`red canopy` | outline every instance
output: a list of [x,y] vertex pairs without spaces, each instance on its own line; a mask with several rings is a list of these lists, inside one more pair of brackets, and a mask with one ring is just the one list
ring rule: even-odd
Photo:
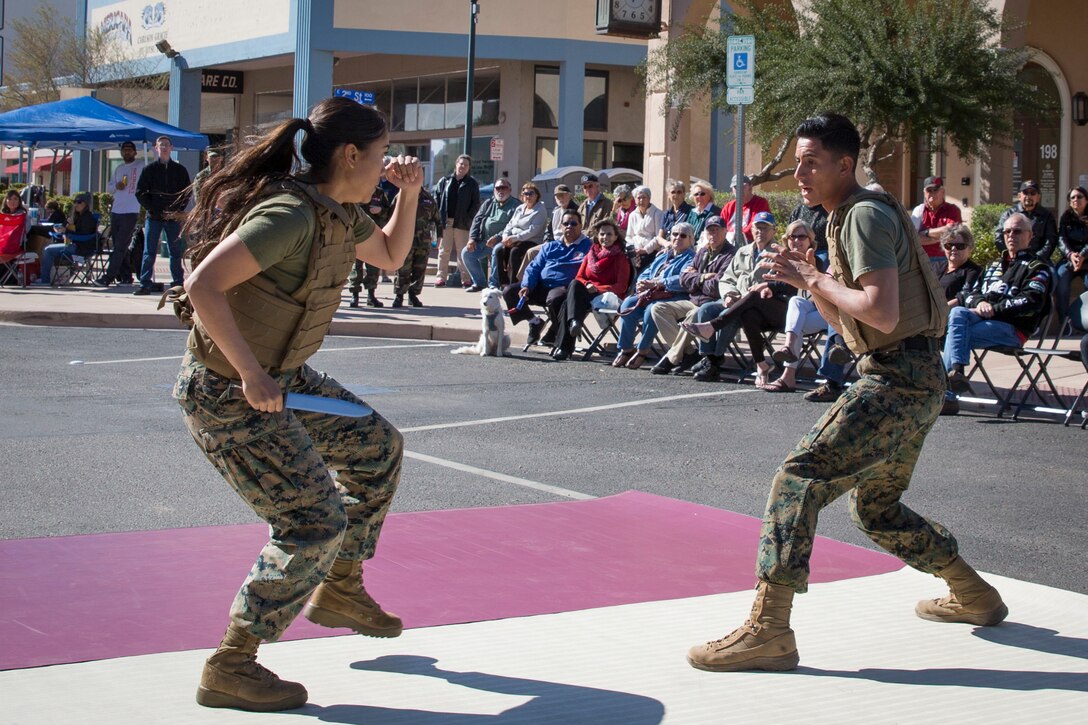
[[[31,166],[31,170],[35,172],[50,169],[53,163],[53,157],[51,156],[38,156],[33,159]],[[14,164],[3,169],[4,175],[13,175],[26,172],[26,161],[24,160],[22,164]],[[71,171],[71,155],[61,157],[54,171],[59,172],[67,172]]]

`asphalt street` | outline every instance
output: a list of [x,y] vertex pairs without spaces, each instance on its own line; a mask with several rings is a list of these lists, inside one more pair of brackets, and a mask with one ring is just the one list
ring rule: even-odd
[[[688,377],[653,376],[647,371],[614,370],[602,361],[555,363],[539,353],[501,359],[449,354],[454,345],[390,339],[331,337],[311,362],[354,391],[404,432],[408,452],[394,511],[412,511],[545,502],[580,496],[604,496],[635,489],[759,517],[775,467],[825,408],[794,394],[771,395],[747,385],[697,383]],[[5,470],[0,489],[0,538],[8,539],[255,522],[255,517],[204,459],[182,423],[171,389],[184,343],[183,333],[171,331],[0,326],[0,452]],[[955,532],[963,555],[980,569],[1088,594],[1088,565],[1082,553],[1088,532],[1084,467],[1085,431],[1052,423],[965,415],[940,419],[928,439],[905,503]],[[850,522],[844,497],[822,512],[820,535],[876,549]]]

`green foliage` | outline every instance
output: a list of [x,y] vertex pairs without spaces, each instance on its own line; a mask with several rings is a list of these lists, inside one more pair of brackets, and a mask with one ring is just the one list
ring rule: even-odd
[[970,228],[975,240],[975,248],[971,259],[985,269],[1000,257],[1000,253],[997,249],[994,242],[994,231],[997,227],[1001,215],[1008,207],[1007,205],[995,204],[985,204],[974,207],[970,224]]
[[[1009,29],[985,0],[966,0],[950,3],[939,0],[810,0],[807,11],[795,16],[790,1],[772,0],[761,4],[740,0],[749,14],[731,17],[719,32],[692,27],[651,54],[641,71],[648,87],[665,89],[665,107],[683,110],[705,101],[725,108],[726,37],[734,33],[755,35],[756,50],[755,101],[746,110],[746,127],[766,151],[790,137],[800,121],[822,111],[840,112],[856,123],[862,135],[863,153],[860,163],[875,182],[872,168],[893,140],[907,140],[940,132],[962,157],[970,160],[991,144],[1006,142],[1011,135],[1013,110],[1038,113],[1047,110],[1035,89],[1017,76],[1027,57],[1027,50],[999,47]],[[756,184],[771,177],[767,168],[753,178]]]

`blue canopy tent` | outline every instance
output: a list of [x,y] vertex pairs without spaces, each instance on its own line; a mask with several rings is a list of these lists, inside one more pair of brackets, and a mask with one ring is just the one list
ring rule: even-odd
[[30,106],[0,114],[0,143],[12,146],[59,148],[78,150],[99,150],[114,149],[124,141],[152,144],[157,136],[165,135],[170,137],[175,150],[199,151],[210,145],[206,135],[184,130],[143,115],[112,105],[91,97],[79,97],[73,99]]

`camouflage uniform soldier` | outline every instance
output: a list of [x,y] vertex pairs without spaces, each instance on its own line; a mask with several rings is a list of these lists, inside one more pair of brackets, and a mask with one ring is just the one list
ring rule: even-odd
[[[385,231],[366,215],[356,191],[377,183],[388,138],[384,117],[374,109],[339,97],[317,103],[308,119],[288,120],[206,182],[206,190],[189,217],[186,235],[201,242],[192,251],[197,264],[174,308],[193,327],[175,391],[193,439],[241,498],[270,526],[271,535],[235,599],[224,639],[205,664],[196,700],[204,706],[273,712],[300,707],[309,697],[302,684],[284,681],[255,661],[260,642],[277,640],[299,612],[320,626],[345,627],[370,636],[395,637],[403,630],[401,620],[374,601],[363,586],[362,563],[373,556],[381,528],[399,482],[403,443],[400,433],[376,412],[356,418],[284,409],[284,391],[361,403],[351,392],[305,363],[322,344],[357,255],[379,267],[397,267],[408,252],[423,173],[416,158],[397,157],[384,168],[400,190],[398,208]],[[302,131],[301,154],[308,167],[304,175],[291,177],[294,137]]]
[[430,256],[432,235],[436,236],[440,223],[440,217],[436,201],[429,191],[422,189],[419,198],[416,215],[415,231],[411,250],[404,263],[398,271],[394,283],[394,299],[391,307],[397,308],[403,306],[403,298],[406,292],[413,307],[423,307],[419,295],[423,287],[427,264]]
[[[359,298],[362,287],[367,290],[367,306],[379,308],[385,305],[376,298],[376,290],[381,271],[379,267],[356,260],[348,278],[348,285],[352,298],[349,306],[353,308],[359,308]],[[367,211],[378,227],[383,227],[391,219],[393,203],[385,189],[380,185],[375,188],[367,205]],[[360,284],[360,275],[363,276]]]
[[916,569],[943,577],[950,587],[949,597],[917,603],[916,614],[929,620],[994,626],[1008,614],[999,594],[958,556],[956,540],[945,528],[918,515],[899,500],[907,488],[925,438],[941,410],[947,381],[937,342],[944,332],[946,310],[936,279],[921,246],[915,242],[909,217],[892,195],[863,191],[854,180],[860,140],[854,124],[842,116],[827,114],[806,120],[797,130],[796,177],[806,206],[820,204],[831,213],[827,230],[833,278],[819,273],[812,250],[805,254],[778,249],[760,264],[768,269],[766,276],[811,292],[813,301],[860,358],[858,382],[843,393],[785,460],[775,475],[763,520],[757,563],[757,594],[748,621],[724,638],[692,648],[687,655],[691,666],[712,671],[790,670],[800,661],[789,620],[794,593],[806,592],[810,558],[819,510],[847,492],[853,521],[872,539]]

